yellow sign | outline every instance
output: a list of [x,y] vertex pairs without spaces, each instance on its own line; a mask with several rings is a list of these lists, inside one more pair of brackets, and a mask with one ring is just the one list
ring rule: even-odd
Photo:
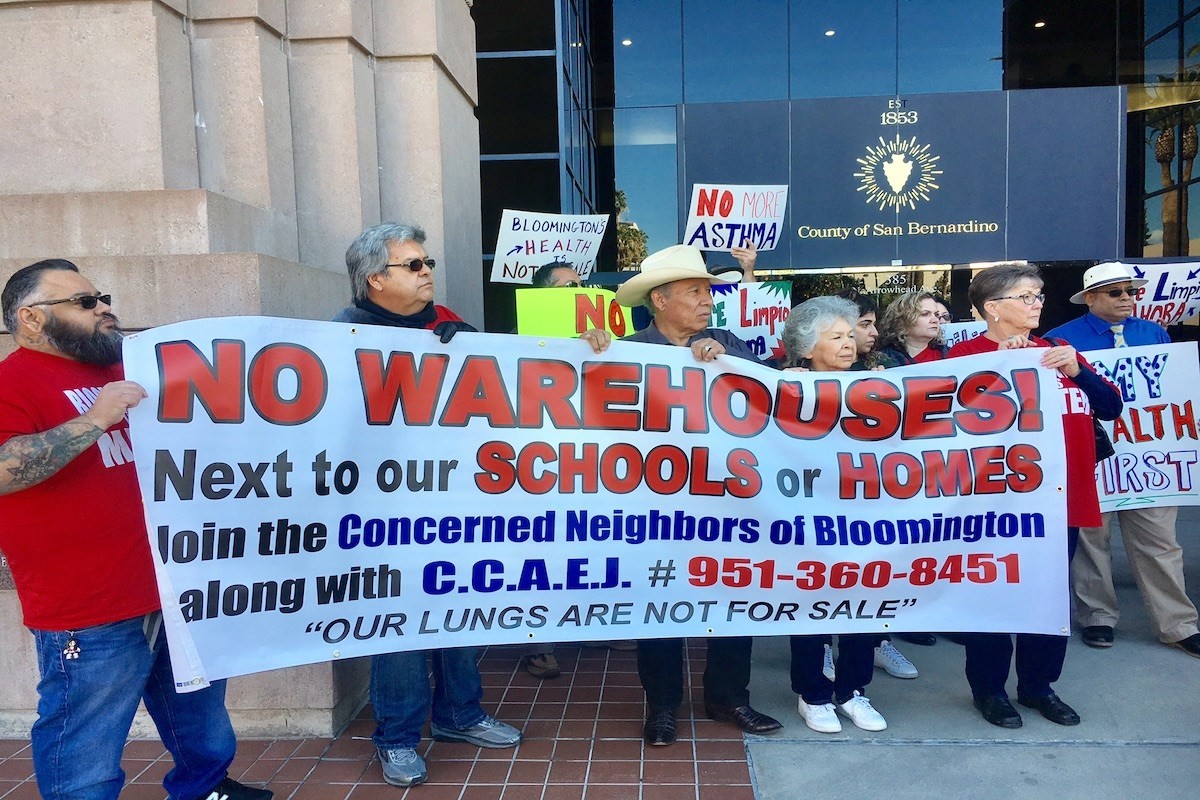
[[516,291],[518,333],[524,335],[555,337],[576,337],[588,329],[599,328],[607,330],[615,337],[622,337],[633,331],[628,310],[617,303],[614,292],[605,289],[584,287],[565,288],[524,288]]

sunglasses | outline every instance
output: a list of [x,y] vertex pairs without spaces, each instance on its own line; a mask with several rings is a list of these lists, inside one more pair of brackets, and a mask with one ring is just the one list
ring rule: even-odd
[[1132,288],[1118,288],[1106,290],[1102,293],[1111,298],[1117,299],[1123,296],[1135,297],[1135,290]]
[[414,273],[419,272],[426,266],[432,271],[436,265],[436,260],[432,258],[427,258],[423,259],[417,258],[413,258],[412,260],[404,262],[386,264],[387,267],[405,267]]
[[29,304],[32,306],[36,306],[40,305],[45,306],[67,303],[78,303],[83,310],[92,310],[96,308],[98,304],[102,303],[106,305],[111,305],[111,294],[102,294],[100,295],[86,295],[82,296],[49,301],[45,301]]

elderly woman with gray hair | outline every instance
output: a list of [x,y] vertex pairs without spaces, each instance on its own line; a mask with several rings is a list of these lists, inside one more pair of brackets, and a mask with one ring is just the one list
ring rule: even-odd
[[[823,671],[823,656],[831,638],[826,635],[802,635],[790,637],[791,661],[790,673],[792,688],[799,696],[798,711],[810,729],[823,733],[841,732],[838,710],[864,731],[883,731],[887,726],[885,719],[872,706],[864,692],[873,675],[876,634],[846,634],[839,636],[837,660],[832,678]],[[841,297],[824,296],[811,299],[795,307],[787,319],[782,334],[786,355],[785,365],[818,372],[848,370],[858,355],[853,333],[859,317],[858,306]]]
[[[1069,562],[1080,527],[1099,525],[1101,515],[1095,478],[1096,450],[1093,418],[1116,419],[1122,408],[1122,399],[1116,388],[1096,374],[1072,346],[1031,335],[1039,325],[1044,302],[1043,282],[1035,266],[1019,263],[1002,263],[983,270],[974,277],[968,291],[969,301],[988,326],[984,334],[953,346],[948,353],[949,358],[1028,347],[1045,348],[1040,365],[1057,371],[1062,398],[1050,406],[1062,409],[1066,462],[1067,535],[1062,549]],[[1052,722],[1062,725],[1078,725],[1081,717],[1053,691],[1052,684],[1059,679],[1065,658],[1068,636],[1017,633],[1015,646],[1018,704],[1033,709]],[[1005,728],[1018,728],[1024,721],[1010,702],[1005,688],[1014,651],[1013,637],[1005,633],[972,633],[963,636],[966,649],[966,673],[975,706],[987,722]],[[1069,592],[1065,579],[1061,591]]]

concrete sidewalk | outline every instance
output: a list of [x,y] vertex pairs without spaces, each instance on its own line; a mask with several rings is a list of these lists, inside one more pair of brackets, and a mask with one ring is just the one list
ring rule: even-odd
[[[1082,724],[1063,728],[1018,705],[1026,724],[1017,731],[989,726],[974,708],[963,672],[964,648],[942,638],[933,648],[896,642],[921,672],[916,680],[896,680],[877,668],[868,695],[889,722],[886,732],[862,732],[843,719],[843,733],[828,736],[810,731],[799,717],[788,681],[789,656],[786,638],[756,640],[752,691],[755,707],[784,721],[786,728],[776,737],[746,737],[751,774],[757,800],[793,800],[813,795],[826,800],[855,799],[996,798],[1030,800],[1124,800],[1147,797],[1157,800],[1195,800],[1200,794],[1200,660],[1155,640],[1118,537],[1114,544],[1114,564],[1122,615],[1113,649],[1099,650],[1084,646],[1076,633],[1072,640],[1057,693],[1080,713]],[[1200,604],[1200,508],[1184,508],[1179,517],[1180,540],[1185,549],[1186,577],[1190,597]],[[1008,689],[1015,696],[1015,674]]]

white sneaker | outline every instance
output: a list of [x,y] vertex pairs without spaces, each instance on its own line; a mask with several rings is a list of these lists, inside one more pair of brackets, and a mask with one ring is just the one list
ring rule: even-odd
[[801,697],[798,701],[798,709],[799,713],[809,728],[817,732],[826,733],[838,733],[842,729],[833,704],[829,703],[818,705],[809,705]]
[[822,671],[824,676],[831,682],[835,680],[835,675],[834,658],[832,648],[830,644],[824,644],[823,666]]
[[883,640],[880,645],[874,649],[874,666],[884,670],[893,677],[905,679],[914,679],[918,677],[918,669],[888,640]]
[[868,698],[856,691],[847,702],[837,705],[837,710],[841,712],[852,721],[855,726],[861,729],[869,731],[881,731],[887,728],[886,720],[872,706]]

